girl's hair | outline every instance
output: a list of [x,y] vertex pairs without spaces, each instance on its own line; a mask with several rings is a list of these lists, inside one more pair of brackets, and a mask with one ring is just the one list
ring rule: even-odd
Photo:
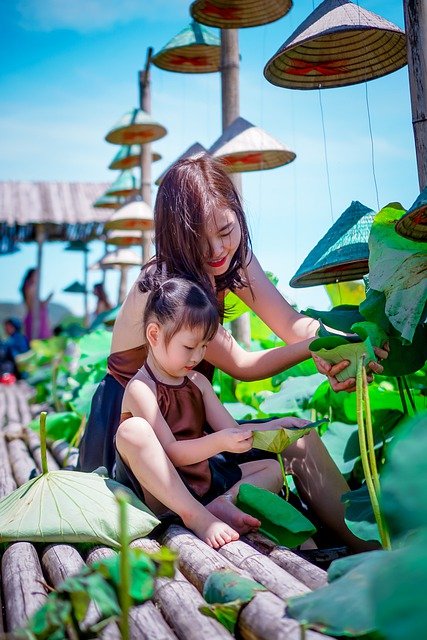
[[164,268],[169,276],[182,276],[197,282],[206,290],[213,288],[207,274],[203,246],[207,245],[206,228],[215,211],[225,208],[233,210],[237,218],[241,233],[241,240],[226,273],[216,278],[216,287],[218,291],[228,289],[233,290],[247,285],[244,274],[251,257],[251,244],[247,224],[238,193],[221,163],[205,153],[180,160],[173,165],[166,174],[158,190],[154,211],[155,231],[155,259],[149,263],[155,262],[157,274]]
[[93,292],[99,299],[107,304],[111,304],[108,298],[104,288],[104,284],[102,282],[94,284],[93,288]]
[[193,329],[203,327],[203,339],[208,342],[215,336],[219,323],[219,311],[216,303],[198,284],[182,278],[170,278],[154,288],[149,295],[144,313],[143,322],[145,328],[149,322],[156,321],[162,326],[170,322],[170,326],[165,333],[165,344],[168,345],[173,336],[183,328]]

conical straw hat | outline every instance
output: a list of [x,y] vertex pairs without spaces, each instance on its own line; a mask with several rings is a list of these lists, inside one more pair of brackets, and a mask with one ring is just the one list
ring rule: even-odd
[[77,281],[75,281],[63,289],[64,292],[73,293],[87,293],[87,291],[84,285],[84,284],[81,283]]
[[195,142],[185,151],[173,162],[165,169],[155,182],[156,185],[160,185],[164,178],[166,174],[173,165],[180,160],[188,157],[195,156],[199,154],[207,152],[206,148],[198,142]]
[[122,171],[116,179],[110,186],[107,190],[105,194],[107,196],[116,196],[128,197],[136,195],[139,193],[140,189],[137,179],[130,169],[126,171]]
[[275,168],[289,163],[295,159],[296,155],[262,129],[255,126],[243,118],[237,117],[224,131],[218,140],[213,144],[208,153],[222,162],[228,172],[232,173],[254,171]]
[[295,89],[308,89],[338,87],[350,85],[380,77],[399,69],[407,63],[405,33],[394,24],[354,4],[348,0],[324,0],[308,17],[285,42],[265,66],[264,75],[273,84],[283,87]]
[[159,139],[165,136],[167,131],[163,126],[155,121],[151,115],[140,109],[134,109],[125,114],[119,121],[110,131],[105,137],[105,140],[111,143],[123,145],[142,144],[146,144]]
[[154,218],[152,209],[148,204],[143,201],[141,197],[138,197],[133,200],[114,212],[108,221],[104,224],[104,228],[108,230],[149,230],[154,228]]
[[142,265],[142,256],[138,256],[136,252],[128,248],[121,248],[114,251],[106,253],[101,260],[90,267],[91,270],[97,269],[101,269],[105,270],[123,267],[140,266]]
[[396,224],[396,231],[403,237],[420,242],[427,242],[427,186],[418,197],[410,209],[400,218]]
[[108,233],[104,241],[108,244],[119,246],[132,246],[141,245],[143,236],[141,231],[119,231],[113,230]]
[[220,50],[220,38],[203,26],[192,20],[192,23],[184,29],[176,36],[170,40],[162,50],[151,59],[154,64],[159,67],[168,71],[186,73],[207,73],[219,71],[221,51]]
[[360,278],[369,271],[368,262],[369,255],[368,240],[375,212],[357,201],[353,201],[350,206],[339,218],[309,254],[291,280],[289,285],[295,288],[312,286],[354,280]]
[[[113,159],[108,168],[112,170],[124,170],[133,168],[139,166],[141,161],[141,145],[134,144],[136,145],[122,145]],[[155,162],[161,159],[161,155],[156,152],[152,152],[152,162]]]
[[101,208],[116,209],[120,207],[122,198],[115,196],[109,196],[104,194],[104,195],[94,202],[92,206],[96,208]]
[[277,20],[286,14],[292,6],[292,0],[197,0],[190,6],[190,12],[194,19],[203,24],[224,29],[229,28],[234,28],[251,27],[266,24]]

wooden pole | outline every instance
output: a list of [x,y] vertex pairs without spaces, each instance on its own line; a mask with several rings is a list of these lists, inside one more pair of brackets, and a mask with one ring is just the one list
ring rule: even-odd
[[127,284],[128,266],[121,266],[120,269],[120,277],[119,288],[118,301],[118,305],[122,304],[126,296],[127,292]]
[[[141,194],[143,201],[151,207],[152,206],[151,185],[151,166],[152,158],[151,143],[141,145]],[[147,50],[147,56],[144,70],[139,72],[139,82],[140,108],[147,113],[151,114],[151,83],[150,70],[151,58],[154,50],[150,46]],[[142,239],[142,262],[144,263],[148,260],[150,256],[151,236],[150,232],[144,232]]]
[[84,251],[84,290],[85,288],[84,295],[84,319],[85,327],[89,327],[89,321],[88,298],[88,251]]
[[[238,29],[221,29],[221,79],[222,101],[222,126],[223,130],[231,124],[240,114],[239,81],[239,70],[240,62],[238,38]],[[250,322],[248,314],[244,314],[231,323],[232,334],[238,342],[247,348],[250,348]],[[238,173],[233,173],[230,177],[237,190],[240,195],[242,194],[242,176]]]
[[31,311],[32,313],[31,336],[32,339],[36,339],[39,337],[41,304],[40,297],[42,264],[43,252],[43,245],[45,238],[45,231],[43,223],[36,225],[37,257],[35,293],[32,303],[32,307]]
[[427,186],[427,61],[426,57],[427,45],[427,0],[403,0],[407,46],[409,80],[411,100],[413,129],[414,133],[420,192]]

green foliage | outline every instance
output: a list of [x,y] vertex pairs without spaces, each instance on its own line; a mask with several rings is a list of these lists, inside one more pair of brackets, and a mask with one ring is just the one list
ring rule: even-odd
[[380,537],[373,510],[369,493],[365,484],[357,490],[350,491],[342,496],[342,500],[346,506],[345,521],[349,529],[358,537],[364,540],[375,540],[380,541]]
[[[81,424],[82,417],[78,414],[73,412],[60,412],[60,413],[47,414],[46,425],[46,433],[48,438],[52,440],[63,439],[67,440],[69,442],[74,438]],[[39,430],[39,419],[35,418],[28,424],[28,428],[38,432]]]
[[81,354],[80,360],[81,364],[86,366],[90,365],[94,365],[100,362],[105,362],[109,354],[111,345],[112,333],[105,330],[98,329],[82,337],[78,342]]
[[316,428],[323,424],[327,423],[327,419],[323,419],[300,428],[287,428],[283,427],[278,429],[277,428],[265,430],[266,429],[257,430],[256,425],[253,430],[253,447],[259,449],[276,453],[281,453],[289,446],[305,435],[309,433],[311,429]]
[[280,391],[266,397],[264,401],[260,404],[260,410],[266,414],[274,416],[287,415],[295,415],[298,417],[306,417],[306,412],[313,394],[324,379],[323,374],[315,373],[317,374],[295,378],[288,378],[282,385]]
[[259,531],[278,544],[292,548],[298,546],[316,532],[316,529],[309,520],[290,504],[274,493],[249,484],[241,484],[235,504],[245,512],[260,520],[261,524]]

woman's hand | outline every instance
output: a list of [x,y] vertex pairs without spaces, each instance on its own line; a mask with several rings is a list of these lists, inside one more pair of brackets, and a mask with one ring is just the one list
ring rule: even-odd
[[245,428],[232,428],[224,429],[216,433],[221,436],[222,451],[226,451],[236,453],[243,453],[250,450],[252,447],[253,437],[252,430]]
[[[338,364],[332,365],[312,352],[312,357],[319,372],[327,376],[331,386],[335,392],[345,391],[350,393],[356,390],[356,382],[355,378],[349,378],[346,380],[341,382],[336,379],[336,375],[345,369],[349,364],[349,360],[344,360]],[[377,361],[369,361],[368,366],[372,373],[368,373],[367,378],[368,383],[372,382],[374,373],[381,374],[383,371],[383,366]],[[389,344],[385,343],[382,348],[378,347],[374,347],[375,354],[379,360],[383,360],[387,358],[389,353]]]

